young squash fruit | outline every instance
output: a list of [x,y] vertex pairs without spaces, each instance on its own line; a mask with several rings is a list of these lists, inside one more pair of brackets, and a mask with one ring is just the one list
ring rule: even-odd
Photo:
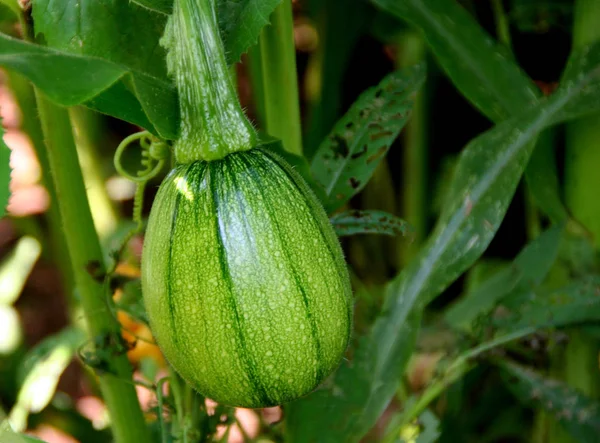
[[176,167],[161,186],[150,215],[143,256],[143,280],[144,298],[153,331],[166,357],[184,378],[206,396],[225,404],[248,407],[272,406],[292,400],[311,391],[336,368],[347,345],[351,326],[351,305],[349,280],[339,244],[322,208],[299,176],[279,158],[263,149],[254,149],[209,162],[200,161]]
[[352,320],[351,287],[341,248],[323,208],[300,176],[281,158],[258,144],[254,130],[244,117],[229,79],[211,0],[176,0],[165,40],[169,50],[169,66],[179,90],[182,120],[181,137],[175,144],[176,166],[161,185],[150,213],[142,258],[142,283],[143,295],[152,331],[166,358],[184,379],[204,395],[223,404],[253,408],[271,406],[290,401],[310,392],[337,367],[348,344]]

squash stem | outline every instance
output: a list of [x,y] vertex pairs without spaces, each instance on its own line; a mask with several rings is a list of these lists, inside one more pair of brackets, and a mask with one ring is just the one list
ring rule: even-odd
[[276,8],[271,17],[271,25],[265,26],[259,38],[259,45],[255,50],[256,60],[261,62],[262,80],[262,98],[265,120],[265,129],[269,134],[282,140],[283,145],[286,150],[297,155],[302,155],[303,150],[302,143],[299,95],[293,25],[292,0],[283,0],[281,4]]
[[215,160],[220,159],[231,153],[251,149],[259,143],[256,132],[244,114],[238,99],[226,60],[223,44],[220,38],[216,17],[216,6],[214,0],[175,0],[173,12],[166,29],[163,43],[169,50],[167,57],[167,65],[178,89],[181,115],[180,134],[174,145],[175,158],[178,163],[188,163],[198,160]]
[[[108,334],[120,335],[119,325],[111,313],[102,282],[92,275],[91,269],[99,267],[103,269],[103,256],[98,237],[95,231],[67,110],[55,106],[36,90],[37,103],[43,132],[45,137],[52,180],[57,193],[61,197],[57,201],[69,252],[74,280],[79,291],[89,333],[91,339]],[[132,382],[132,369],[125,354],[117,355],[111,353],[109,364],[109,371],[99,377],[100,387],[110,414],[114,438],[117,443],[127,443],[137,441],[151,441]]]

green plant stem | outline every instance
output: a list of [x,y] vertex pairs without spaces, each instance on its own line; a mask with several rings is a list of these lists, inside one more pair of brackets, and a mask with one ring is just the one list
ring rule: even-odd
[[494,12],[494,16],[496,25],[496,31],[498,39],[501,42],[510,50],[511,45],[510,26],[501,0],[492,0],[492,7]]
[[102,126],[99,115],[92,111],[80,106],[69,108],[69,114],[74,133],[79,160],[82,170],[89,201],[93,202],[91,209],[96,230],[101,238],[105,238],[116,230],[118,218],[116,210],[109,196],[105,186],[105,178],[101,166],[101,160],[98,150],[98,146],[102,139]]
[[262,98],[265,120],[265,129],[269,134],[282,140],[283,145],[286,150],[297,155],[303,155],[302,142],[298,84],[293,26],[292,0],[283,0],[281,4],[276,8],[271,17],[271,25],[267,25],[262,31],[259,40],[259,46],[255,52],[259,52],[255,60],[260,60],[262,69]]
[[248,50],[248,59],[249,75],[252,87],[252,91],[254,108],[259,126],[266,127],[266,119],[265,100],[263,78],[261,53],[259,45],[255,45]]
[[[406,265],[419,249],[427,233],[427,171],[428,153],[426,120],[427,116],[425,92],[425,85],[418,93],[415,99],[410,119],[403,132],[404,151],[403,162],[403,183],[402,188],[403,216],[414,228],[414,240],[410,243],[404,242],[401,252],[400,262],[402,266]],[[426,53],[426,46],[421,36],[415,32],[406,32],[401,37],[399,43],[397,64],[399,68],[403,68],[414,65],[424,60]]]
[[[567,146],[565,158],[565,197],[567,205],[575,219],[582,223],[593,235],[596,247],[600,249],[600,201],[597,195],[597,191],[600,187],[600,175],[596,169],[600,162],[600,115],[593,115],[576,120],[567,125]],[[596,0],[578,0],[575,4],[575,14],[573,32],[573,50],[580,49],[600,38],[600,3]]]
[[[95,231],[67,111],[52,104],[40,93],[36,91],[38,110],[46,143],[49,163],[53,181],[58,197],[58,205],[67,242],[75,284],[78,288],[90,338],[112,334],[120,337],[120,328],[110,309],[103,284],[87,270],[96,267],[103,268],[103,256],[98,237]],[[132,382],[132,369],[125,354],[116,355],[112,354],[109,361],[109,371],[99,376],[99,384],[110,415],[114,438],[117,443],[125,443],[151,441]]]
[[[600,200],[597,195],[600,184],[600,175],[596,169],[600,162],[600,115],[593,115],[567,124],[567,134],[565,158],[565,197],[566,203],[574,218],[589,230],[594,238],[596,248],[600,248]],[[600,343],[581,331],[571,331],[570,340],[564,354],[564,374],[566,382],[590,397],[600,398],[600,375],[598,369],[598,353],[600,349]],[[600,3],[596,0],[579,0],[575,1],[572,49],[577,50],[600,39]],[[570,436],[552,438],[552,442],[574,442]]]
[[169,48],[167,64],[173,76],[178,90],[181,115],[180,134],[174,145],[175,157],[178,163],[188,163],[198,160],[217,160],[230,153],[250,149],[258,144],[256,132],[246,117],[240,105],[225,57],[224,49],[217,24],[215,0],[175,0],[173,12],[167,25],[163,43]]

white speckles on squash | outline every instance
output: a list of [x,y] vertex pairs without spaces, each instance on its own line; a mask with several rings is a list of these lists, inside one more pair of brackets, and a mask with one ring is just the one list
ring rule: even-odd
[[[152,328],[165,355],[178,372],[202,393],[223,403],[237,406],[256,407],[282,403],[308,393],[338,365],[348,341],[351,315],[351,298],[349,282],[339,245],[323,211],[296,173],[271,155],[256,149],[247,152],[232,154],[219,161],[180,166],[164,182],[155,201],[149,221],[143,259],[143,292]],[[282,373],[295,375],[282,377]]]

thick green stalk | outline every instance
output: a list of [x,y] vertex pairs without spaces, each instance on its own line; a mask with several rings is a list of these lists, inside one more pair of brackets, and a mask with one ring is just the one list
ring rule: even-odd
[[260,59],[262,68],[262,89],[266,131],[271,135],[281,139],[285,149],[290,152],[302,156],[302,144],[298,84],[293,26],[292,4],[291,0],[283,0],[281,4],[276,8],[271,17],[271,25],[266,26],[260,35],[257,59]]
[[[565,159],[565,196],[567,205],[573,216],[587,228],[594,236],[596,248],[600,248],[600,201],[597,197],[597,191],[600,187],[600,175],[597,170],[600,163],[600,114],[576,120],[567,126],[567,147]],[[600,2],[596,0],[578,0],[575,5],[575,12],[573,32],[573,49],[577,50],[600,39]]]
[[178,163],[188,163],[198,160],[214,160],[222,158],[230,153],[250,149],[257,145],[257,136],[254,129],[244,114],[231,78],[218,28],[214,0],[175,0],[173,13],[169,20],[162,43],[169,49],[167,60],[169,71],[173,75],[179,94],[181,121],[179,138],[174,145],[175,157]]
[[[415,98],[411,117],[403,132],[404,151],[403,164],[403,185],[402,189],[403,207],[403,217],[414,227],[414,238],[412,242],[404,242],[401,252],[401,264],[405,266],[418,250],[427,233],[427,168],[428,156],[426,114],[426,100],[423,87]],[[426,53],[426,46],[421,36],[414,32],[407,32],[401,36],[399,43],[397,64],[399,68],[407,67],[418,63],[424,60]]]
[[[46,143],[49,163],[53,181],[58,197],[58,205],[67,241],[74,279],[80,295],[89,333],[91,339],[109,335],[116,337],[120,336],[120,327],[111,312],[102,282],[93,274],[92,269],[103,268],[103,256],[98,237],[95,231],[67,111],[52,104],[43,95],[36,91],[39,114]],[[132,371],[126,355],[111,353],[108,363],[110,369],[104,374],[99,376],[99,382],[102,393],[110,414],[114,438],[117,443],[145,442],[151,440],[144,419],[132,382]]]
[[[600,176],[596,168],[600,163],[600,115],[594,115],[571,122],[567,126],[567,137],[565,161],[565,197],[566,203],[574,218],[589,230],[594,238],[596,247],[600,248],[600,202],[597,193],[600,188]],[[587,395],[596,398],[600,397],[600,375],[598,369],[598,355],[600,345],[597,341],[580,331],[572,331],[564,358],[564,372],[566,380],[570,385],[577,388]],[[600,2],[596,0],[577,0],[575,4],[572,49],[577,50],[600,39]],[[552,442],[573,442],[573,438],[566,436],[555,438]]]
[[93,202],[91,209],[96,229],[101,238],[105,238],[116,229],[118,218],[117,213],[105,187],[105,178],[101,166],[101,161],[98,149],[98,145],[102,139],[102,126],[99,115],[92,111],[82,107],[71,107],[69,111],[70,120],[73,127],[79,160],[81,166],[89,200]]

